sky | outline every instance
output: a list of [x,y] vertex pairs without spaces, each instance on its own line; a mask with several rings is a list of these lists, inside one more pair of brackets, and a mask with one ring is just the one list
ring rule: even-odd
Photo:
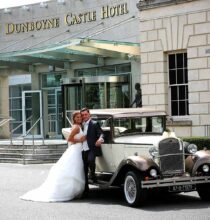
[[13,7],[25,5],[32,4],[40,2],[48,1],[50,0],[0,0],[0,9],[4,8],[8,8]]

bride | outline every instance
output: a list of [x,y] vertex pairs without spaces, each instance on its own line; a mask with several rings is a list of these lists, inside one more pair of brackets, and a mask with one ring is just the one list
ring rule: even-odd
[[82,119],[79,111],[75,111],[73,114],[73,126],[70,134],[67,139],[68,141],[68,148],[57,162],[50,170],[48,175],[46,179],[43,184],[39,187],[28,192],[19,198],[25,200],[45,202],[51,202],[68,201],[81,196],[84,190],[85,186],[85,180],[83,163],[82,156],[82,142],[86,139],[81,128]]

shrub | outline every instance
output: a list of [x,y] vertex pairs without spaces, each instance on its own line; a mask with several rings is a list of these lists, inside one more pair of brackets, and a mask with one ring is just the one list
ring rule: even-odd
[[205,148],[209,150],[210,150],[210,137],[182,137],[181,139],[184,141],[191,143],[193,143],[197,145],[198,149],[199,150],[203,150]]

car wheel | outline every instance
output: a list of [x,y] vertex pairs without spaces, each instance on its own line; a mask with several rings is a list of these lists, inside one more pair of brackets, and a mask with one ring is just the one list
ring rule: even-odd
[[205,201],[210,201],[210,184],[200,184],[198,185],[197,186],[197,191],[201,199]]
[[141,182],[142,178],[140,174],[136,171],[129,171],[126,175],[124,183],[124,194],[126,201],[127,202],[129,206],[135,206],[139,205],[145,201],[147,196],[147,190],[141,188]]

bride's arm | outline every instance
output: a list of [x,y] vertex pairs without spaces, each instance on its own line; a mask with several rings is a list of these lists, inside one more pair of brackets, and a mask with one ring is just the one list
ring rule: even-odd
[[84,141],[86,138],[87,137],[83,136],[79,138],[75,138],[75,135],[80,132],[80,127],[78,126],[74,126],[72,129],[72,130],[68,138],[68,142],[76,143],[80,143]]

